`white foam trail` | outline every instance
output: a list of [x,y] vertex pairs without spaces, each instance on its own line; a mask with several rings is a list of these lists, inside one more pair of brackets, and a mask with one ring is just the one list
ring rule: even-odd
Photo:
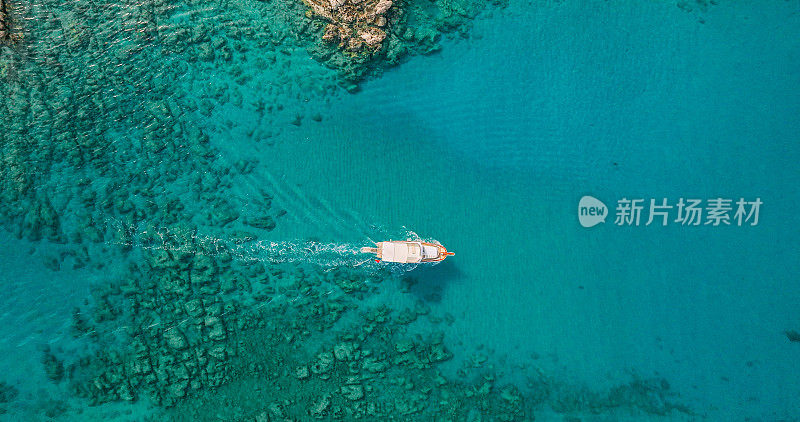
[[[357,268],[372,275],[387,267],[393,275],[398,276],[415,269],[418,264],[400,264],[376,262],[374,256],[360,252],[361,247],[375,244],[371,237],[360,243],[321,242],[306,240],[296,240],[278,241],[232,238],[227,239],[208,235],[198,234],[194,231],[165,228],[136,229],[118,224],[118,230],[124,231],[128,240],[113,242],[118,245],[153,250],[161,250],[173,252],[195,253],[216,256],[226,254],[239,261],[249,263],[281,263],[300,262],[312,264],[323,268],[327,271],[341,267]],[[425,241],[433,243],[440,243],[433,239],[423,239],[414,232],[405,228],[392,234],[376,228],[381,240],[397,239]]]
[[360,252],[360,245],[350,243],[322,242],[303,240],[277,241],[242,239],[228,239],[207,235],[202,235],[191,232],[183,232],[162,228],[143,230],[134,230],[118,226],[118,230],[125,230],[128,240],[112,242],[114,244],[151,250],[161,250],[175,252],[197,253],[211,255],[229,254],[235,259],[246,262],[283,263],[288,262],[304,262],[328,268],[346,266],[355,267],[362,266],[365,262],[365,255]]
[[273,263],[290,262],[305,262],[325,267],[354,266],[360,265],[364,259],[359,246],[345,243],[325,243],[310,241],[254,241],[244,244],[234,245],[231,252],[237,259],[248,260],[265,261]]

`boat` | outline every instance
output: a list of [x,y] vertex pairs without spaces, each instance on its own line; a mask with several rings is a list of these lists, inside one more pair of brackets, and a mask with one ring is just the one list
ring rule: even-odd
[[376,243],[376,247],[365,247],[361,248],[361,252],[375,254],[380,261],[398,263],[427,263],[443,261],[448,256],[454,255],[454,253],[447,251],[445,247],[439,244],[409,240],[407,241],[385,241]]

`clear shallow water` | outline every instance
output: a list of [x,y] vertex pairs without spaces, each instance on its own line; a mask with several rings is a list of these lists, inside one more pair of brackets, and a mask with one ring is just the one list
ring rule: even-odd
[[[726,4],[688,13],[670,4],[528,4],[513,1],[506,9],[476,23],[468,40],[448,43],[439,55],[414,59],[368,83],[357,95],[305,96],[316,84],[297,86],[291,76],[267,72],[243,84],[244,104],[266,89],[282,91],[283,115],[307,113],[299,127],[240,108],[233,92],[208,117],[194,116],[207,129],[223,163],[256,156],[260,161],[253,173],[233,180],[231,189],[244,208],[255,208],[262,188],[287,212],[266,242],[240,246],[241,260],[308,262],[328,267],[361,265],[350,252],[372,240],[405,237],[410,232],[439,240],[458,255],[439,266],[412,271],[411,296],[454,318],[446,333],[456,357],[467,357],[482,346],[509,377],[523,384],[537,370],[567,384],[601,391],[634,378],[664,377],[681,402],[712,420],[797,418],[797,343],[790,343],[783,331],[798,329],[797,196],[800,116],[800,49],[797,5]],[[25,258],[5,251],[10,292],[2,320],[6,326],[21,326],[4,342],[25,363],[7,371],[12,379],[30,378],[47,385],[38,357],[42,342],[70,349],[80,347],[68,340],[70,310],[90,294],[90,286],[104,283],[103,272],[124,269],[124,262],[112,262],[104,269],[53,272],[43,267],[18,265]],[[585,230],[576,221],[577,201],[588,193],[611,205],[620,197],[760,197],[765,204],[757,227],[614,227],[609,223]],[[232,86],[229,75],[208,71],[183,88],[188,94]],[[317,81],[331,77],[297,48],[286,53],[286,68],[306,69]],[[407,302],[396,279],[366,301],[372,304]],[[336,258],[306,252],[307,238],[330,244]],[[218,233],[203,235],[209,245],[233,241]],[[321,123],[308,119],[309,110],[324,110]],[[371,275],[379,267],[368,261],[361,269]],[[17,253],[29,245],[8,240]],[[146,250],[151,244],[133,241],[135,247]],[[275,133],[268,141],[261,138],[266,129]],[[42,310],[26,309],[39,302]]]
[[[526,363],[599,389],[636,375],[663,375],[684,400],[716,420],[743,417],[785,418],[794,416],[797,348],[783,333],[797,321],[798,198],[796,194],[800,97],[794,88],[800,80],[797,10],[794,5],[717,5],[701,18],[666,4],[595,4],[512,5],[503,13],[477,24],[471,40],[446,47],[441,54],[411,62],[366,85],[359,95],[342,98],[324,121],[288,131],[264,154],[270,173],[330,206],[309,219],[332,232],[327,237],[314,227],[314,235],[328,240],[344,235],[360,236],[359,224],[366,222],[386,227],[405,226],[421,234],[435,236],[458,255],[439,267],[413,274],[418,280],[412,291],[457,317],[452,330],[467,350],[482,344],[517,363]],[[575,215],[579,197],[591,193],[611,205],[619,198],[740,197],[765,201],[757,227],[615,227],[608,223],[588,230],[579,226]],[[300,227],[296,236],[312,235]]]

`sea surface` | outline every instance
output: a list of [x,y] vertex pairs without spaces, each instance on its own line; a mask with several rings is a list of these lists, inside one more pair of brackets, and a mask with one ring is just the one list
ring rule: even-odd
[[[439,241],[456,254],[437,266],[398,269],[358,300],[366,306],[423,302],[448,322],[441,328],[454,358],[442,364],[443,373],[456,375],[463,360],[485,355],[501,380],[535,392],[535,380],[548,379],[554,389],[602,392],[635,380],[659,379],[680,410],[659,415],[602,409],[575,414],[587,420],[798,420],[800,416],[800,342],[790,334],[800,332],[800,145],[800,7],[797,2],[720,2],[514,1],[478,16],[464,36],[445,38],[438,53],[414,57],[367,80],[352,94],[338,87],[325,95],[285,90],[283,115],[303,114],[300,124],[263,118],[259,111],[229,103],[193,119],[207,134],[222,164],[256,159],[253,170],[229,181],[228,194],[250,208],[261,190],[270,192],[273,206],[285,211],[263,242],[237,249],[241,258],[268,263],[277,259],[334,270],[344,267],[372,276],[387,269],[354,251],[375,241],[416,237]],[[110,261],[102,268],[54,269],[41,263],[51,244],[20,239],[4,231],[0,253],[2,378],[19,392],[16,406],[36,415],[42,390],[70,396],[44,376],[41,353],[45,346],[59,348],[65,358],[88,348],[70,334],[72,309],[83,305],[101,279],[116,273],[125,276],[127,260]],[[729,224],[686,225],[676,221],[679,199],[732,199]],[[588,228],[580,225],[578,202],[588,194],[607,206],[606,222]],[[328,80],[331,71],[296,50],[286,72]],[[644,199],[640,224],[616,224],[617,207],[622,199]],[[734,215],[738,199],[761,202],[757,224],[737,224]],[[264,73],[238,88],[245,103],[275,81],[281,76]],[[113,402],[72,419],[132,416],[124,403]],[[672,205],[667,224],[647,224],[650,199]],[[532,412],[545,420],[560,420],[566,413],[546,402]],[[201,84],[225,86],[233,76],[209,73]],[[231,245],[233,228],[207,235]],[[192,84],[175,85],[192,97]],[[303,249],[308,244],[322,245],[319,253]],[[112,250],[120,244],[108,241],[99,246]],[[70,397],[70,410],[82,406]]]

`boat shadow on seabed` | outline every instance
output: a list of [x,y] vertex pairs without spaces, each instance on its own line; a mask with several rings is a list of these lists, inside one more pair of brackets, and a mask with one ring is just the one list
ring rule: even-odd
[[454,261],[447,261],[437,264],[429,264],[421,265],[421,268],[413,274],[407,274],[402,275],[403,283],[407,285],[409,292],[425,302],[432,302],[436,303],[440,302],[447,287],[451,284],[456,283],[462,279],[463,275]]

